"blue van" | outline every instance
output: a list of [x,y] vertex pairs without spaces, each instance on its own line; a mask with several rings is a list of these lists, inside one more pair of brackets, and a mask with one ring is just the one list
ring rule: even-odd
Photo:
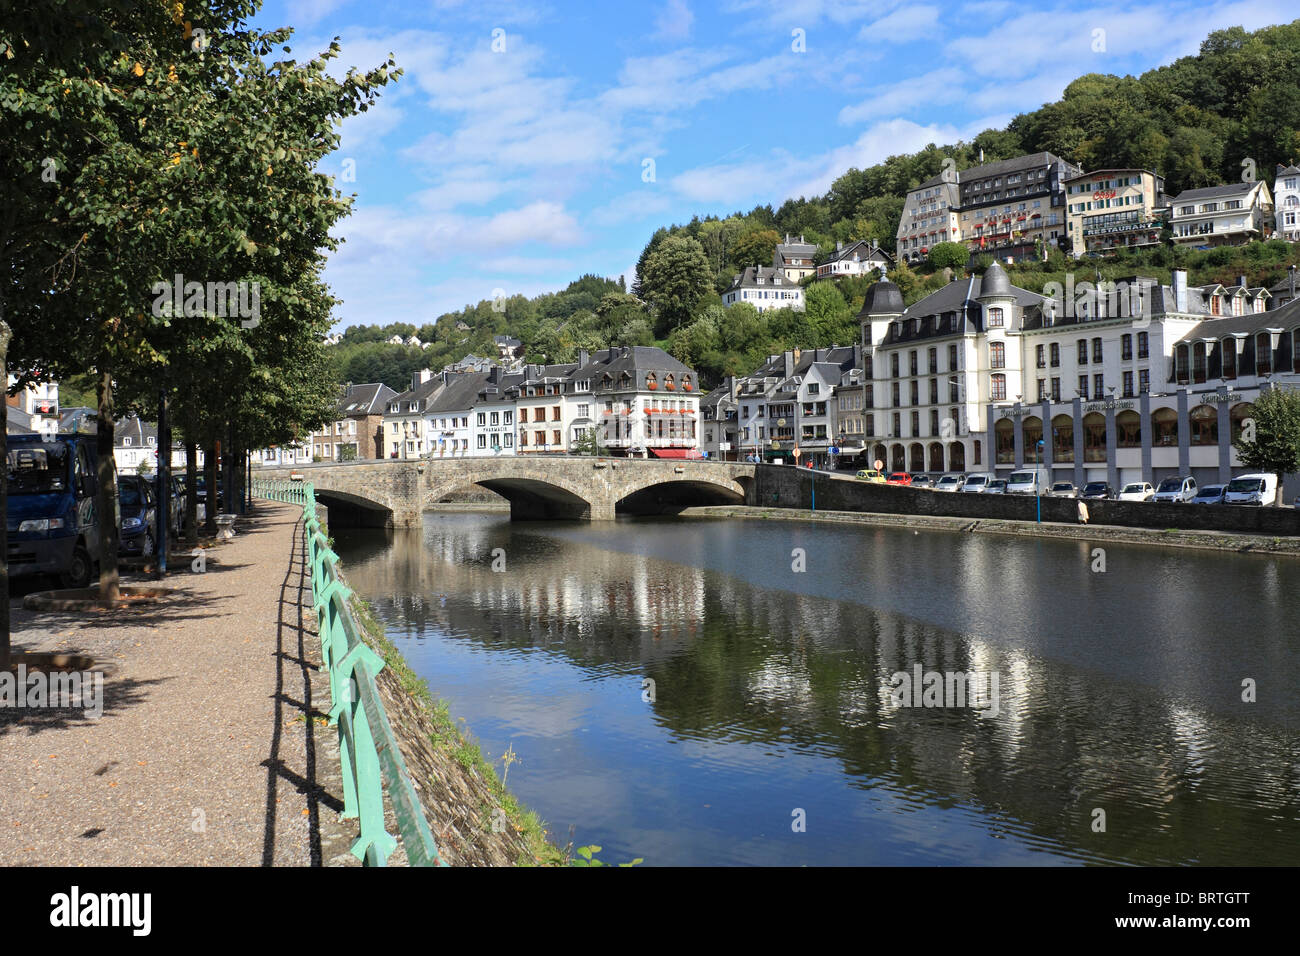
[[82,588],[91,585],[95,569],[94,556],[98,554],[100,525],[95,507],[97,454],[94,435],[67,434],[51,435],[7,435],[8,512],[7,516],[9,575],[58,574],[64,587]]

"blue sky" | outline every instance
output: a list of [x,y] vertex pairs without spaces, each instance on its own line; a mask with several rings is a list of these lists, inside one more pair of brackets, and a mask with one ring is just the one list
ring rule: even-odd
[[340,68],[376,66],[391,52],[405,75],[386,89],[377,108],[344,123],[342,146],[323,168],[338,175],[350,159],[356,181],[338,184],[358,197],[352,214],[335,232],[347,240],[327,266],[326,279],[339,299],[336,327],[404,321],[418,325],[502,290],[531,296],[562,287],[582,273],[629,276],[646,240],[657,226],[822,192],[849,166],[866,167],[890,155],[963,139],[1057,98],[1071,79],[1088,72],[1137,73],[1196,51],[1206,32],[1235,24],[1251,29],[1292,20],[1295,0],[1076,2],[1045,0],[1029,5],[990,0],[959,5],[891,0],[605,0],[269,0],[255,22],[263,26],[295,26],[294,54],[306,56],[341,38]]

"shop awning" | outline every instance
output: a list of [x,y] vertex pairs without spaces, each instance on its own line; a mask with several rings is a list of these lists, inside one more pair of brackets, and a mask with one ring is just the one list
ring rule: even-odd
[[700,453],[697,449],[680,448],[651,448],[650,450],[653,455],[658,458],[697,459],[702,457]]

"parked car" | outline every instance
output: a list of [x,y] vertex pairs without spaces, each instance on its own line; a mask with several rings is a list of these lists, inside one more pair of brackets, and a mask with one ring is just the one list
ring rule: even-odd
[[944,474],[935,485],[934,490],[938,492],[956,492],[962,487],[965,478],[964,474]]
[[1006,494],[1037,494],[1039,490],[1038,477],[1038,471],[1025,470],[1013,472],[1006,481]]
[[932,489],[935,483],[933,478],[927,474],[913,474],[910,483],[911,487]]
[[1110,499],[1114,497],[1114,491],[1107,482],[1097,481],[1087,483],[1078,496],[1084,499]]
[[987,483],[984,494],[1006,494],[1008,482],[1006,479],[993,479]]
[[138,476],[124,475],[118,478],[118,496],[121,513],[121,527],[118,553],[125,554],[138,554],[148,558],[154,554],[158,535],[156,501],[152,482]]
[[967,493],[982,493],[986,490],[988,483],[994,477],[986,473],[974,473],[967,476],[961,486],[960,491]]
[[1201,487],[1191,502],[1195,504],[1220,504],[1224,503],[1224,494],[1226,489],[1226,485],[1212,485]]
[[1123,501],[1134,501],[1143,502],[1150,501],[1154,494],[1154,487],[1149,482],[1134,482],[1123,485],[1116,499]]
[[1277,486],[1276,475],[1259,473],[1239,476],[1231,480],[1225,488],[1224,503],[1261,506],[1271,506],[1277,501]]
[[95,508],[97,451],[95,435],[8,435],[7,459],[8,525],[8,573],[12,577],[34,574],[57,574],[63,587],[82,588],[90,586],[96,566],[92,556],[99,553],[101,525]]
[[886,483],[893,485],[910,485],[913,481],[911,474],[904,472],[891,472],[886,477]]
[[1153,497],[1154,501],[1160,503],[1189,503],[1197,494],[1197,484],[1194,478],[1190,476],[1172,476],[1161,481]]
[[1049,497],[1072,498],[1077,497],[1078,492],[1072,482],[1064,481],[1053,482],[1047,493]]
[[876,483],[885,483],[885,476],[880,472],[874,469],[864,469],[857,472],[855,477],[860,480]]

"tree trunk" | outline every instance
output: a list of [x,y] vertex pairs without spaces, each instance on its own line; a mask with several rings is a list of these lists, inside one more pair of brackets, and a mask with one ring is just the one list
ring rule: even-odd
[[204,474],[207,500],[205,506],[204,535],[211,537],[216,535],[216,525],[215,518],[217,510],[217,442],[210,440],[208,447],[205,451]]
[[99,591],[101,600],[107,603],[116,603],[120,597],[120,581],[118,564],[119,530],[117,524],[117,499],[116,470],[114,466],[114,410],[111,372],[101,369],[98,382],[97,457],[97,485],[96,510],[100,533],[99,559],[100,567]]
[[197,512],[197,479],[198,475],[197,458],[197,447],[195,442],[187,439],[185,446],[186,462],[186,496],[185,500],[186,516],[186,543],[192,546],[197,545],[198,539]]
[[[7,557],[8,544],[7,537],[7,403],[0,400],[0,460],[4,465],[4,470],[0,475],[0,673],[10,668],[11,655],[10,634],[10,608]],[[3,304],[0,302],[0,386],[7,388],[7,351],[12,332],[3,319]]]

